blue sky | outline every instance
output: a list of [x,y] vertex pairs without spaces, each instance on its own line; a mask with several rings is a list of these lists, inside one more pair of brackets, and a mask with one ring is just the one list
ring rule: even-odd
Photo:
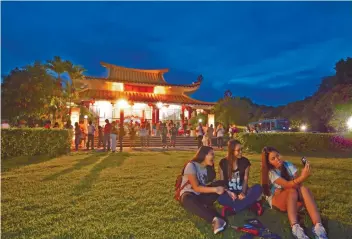
[[1,73],[6,74],[13,68],[31,63],[37,60],[43,61],[58,55],[73,62],[84,66],[87,70],[86,74],[93,76],[105,76],[105,69],[98,63],[102,61],[132,68],[169,68],[170,72],[165,74],[165,79],[171,83],[192,83],[200,73],[204,78],[202,86],[193,96],[198,99],[208,101],[215,101],[222,97],[225,90],[230,89],[234,95],[245,96],[260,104],[279,105],[303,99],[316,91],[322,77],[334,74],[334,63],[340,59],[352,55],[352,3],[348,2],[30,2],[2,2]]

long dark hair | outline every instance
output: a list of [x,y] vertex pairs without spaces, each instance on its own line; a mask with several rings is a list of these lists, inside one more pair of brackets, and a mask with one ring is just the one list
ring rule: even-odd
[[[234,169],[234,161],[237,160],[234,155],[234,152],[236,145],[241,144],[238,140],[233,139],[228,141],[228,145],[227,160],[227,172],[226,172],[228,176],[227,178],[229,179],[232,178],[232,173]],[[226,173],[224,172],[223,172],[224,174]]]
[[[198,150],[194,157],[193,157],[192,161],[199,163],[202,163],[205,159],[205,158],[210,151],[214,149],[213,148],[209,146],[201,146]],[[216,174],[214,165],[212,166],[206,166],[207,170],[207,174],[208,182],[211,182],[216,178]]]
[[[269,171],[275,168],[269,163],[269,155],[271,152],[275,152],[279,153],[279,151],[272,147],[268,146],[269,147],[264,147],[262,150],[261,170],[261,182],[264,193],[264,195],[269,196],[270,196],[269,181]],[[288,181],[292,179],[291,178],[285,166],[283,165],[281,168],[281,177]]]

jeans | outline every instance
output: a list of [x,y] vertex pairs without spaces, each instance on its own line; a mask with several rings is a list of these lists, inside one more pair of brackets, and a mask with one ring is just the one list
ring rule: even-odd
[[182,206],[185,210],[202,218],[208,222],[208,223],[212,223],[214,217],[218,217],[221,218],[221,217],[213,205],[219,196],[218,194],[214,193],[210,193],[197,195],[193,193],[189,192],[186,192],[182,194],[180,202]]
[[141,147],[145,147],[146,145],[146,136],[141,136],[140,139],[141,143]]
[[75,150],[77,151],[79,147],[80,141],[80,135],[75,135]]
[[114,153],[116,150],[117,140],[116,136],[118,136],[116,134],[112,134],[110,135],[111,137],[111,148]]
[[88,134],[88,138],[87,145],[86,146],[88,150],[89,148],[90,143],[91,145],[91,149],[94,149],[94,135],[92,134]]
[[103,135],[99,135],[98,138],[98,148],[100,148],[103,144],[104,146],[104,139]]
[[254,186],[248,189],[247,194],[245,198],[241,200],[237,199],[233,200],[230,197],[227,192],[226,192],[219,196],[218,200],[219,204],[233,208],[235,212],[239,212],[251,206],[258,200],[262,193],[262,188],[259,184],[255,184]]
[[197,136],[198,146],[199,149],[203,144],[202,143],[202,141],[203,137],[204,136],[201,135]]
[[104,146],[103,144],[104,151],[106,149],[106,145],[107,147],[108,152],[110,149],[110,134],[106,133],[105,135],[104,133]]
[[218,148],[222,148],[223,146],[223,137],[217,137],[217,144]]

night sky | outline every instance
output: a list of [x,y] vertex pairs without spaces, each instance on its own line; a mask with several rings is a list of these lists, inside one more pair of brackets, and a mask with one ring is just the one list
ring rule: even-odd
[[250,97],[257,104],[278,105],[303,99],[316,91],[322,77],[334,74],[334,64],[341,58],[352,57],[352,3],[346,2],[116,2],[1,2],[2,23],[1,48],[1,74],[8,74],[11,69],[31,63],[37,60],[45,61],[57,55],[83,66],[87,69],[86,75],[102,77],[106,75],[105,69],[100,65],[100,61],[127,67],[146,69],[169,68],[170,72],[165,74],[165,78],[169,83],[190,84],[201,73],[204,78],[203,85],[192,97],[206,101],[215,101],[222,97],[225,90],[230,89],[234,95]]

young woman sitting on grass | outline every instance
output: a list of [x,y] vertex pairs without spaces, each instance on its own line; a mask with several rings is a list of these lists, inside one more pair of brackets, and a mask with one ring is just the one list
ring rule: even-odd
[[296,239],[310,239],[299,224],[297,218],[297,213],[300,207],[304,204],[314,225],[312,230],[316,239],[328,239],[325,229],[322,224],[320,216],[315,201],[311,192],[307,187],[301,184],[310,176],[310,166],[308,161],[299,176],[296,168],[291,162],[283,161],[278,151],[272,147],[264,147],[262,151],[262,185],[264,192],[271,207],[275,207],[279,210],[285,212],[287,211],[289,220],[292,228],[292,233]]
[[251,164],[247,158],[243,157],[242,152],[242,146],[240,142],[233,139],[228,142],[228,150],[227,157],[221,159],[219,165],[219,169],[220,179],[225,181],[229,189],[226,189],[227,193],[222,194],[218,199],[219,203],[224,206],[223,211],[223,217],[228,208],[233,213],[239,212],[245,209],[250,207],[255,210],[258,215],[261,215],[263,211],[261,204],[257,200],[261,198],[262,192],[262,187],[258,184],[253,185],[250,189],[248,186],[249,172]]
[[202,218],[212,225],[214,234],[223,231],[225,229],[226,223],[221,217],[213,205],[219,196],[224,193],[224,187],[220,186],[207,186],[207,182],[215,180],[214,157],[214,152],[212,147],[206,146],[201,146],[192,160],[185,166],[181,185],[185,185],[180,193],[181,196],[180,201],[182,206],[188,211]]

